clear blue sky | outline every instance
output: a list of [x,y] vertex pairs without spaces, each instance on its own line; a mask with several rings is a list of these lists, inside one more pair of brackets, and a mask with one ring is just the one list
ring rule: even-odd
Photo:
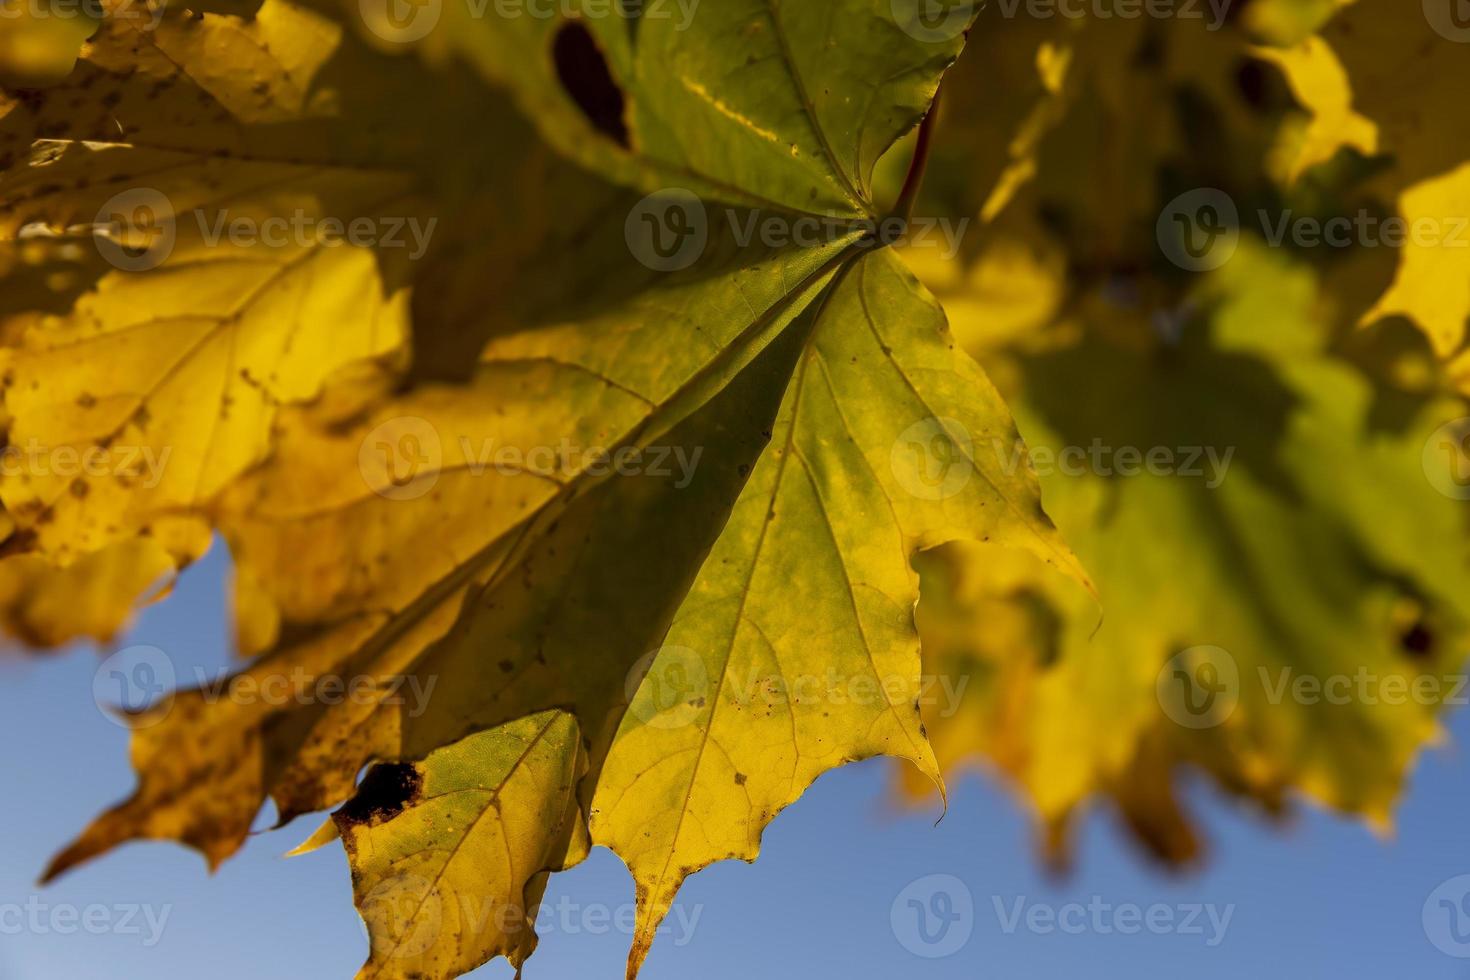
[[[1468,760],[1453,746],[1426,755],[1400,811],[1396,841],[1380,841],[1356,823],[1308,810],[1285,829],[1272,829],[1200,785],[1192,793],[1215,845],[1207,871],[1180,879],[1161,874],[1142,861],[1104,813],[1086,824],[1075,873],[1052,881],[1034,861],[1026,818],[1006,792],[974,777],[953,787],[950,813],[936,828],[932,813],[896,814],[886,805],[887,764],[875,761],[830,774],[772,825],[757,865],[722,864],[691,879],[679,899],[693,932],[666,935],[649,958],[645,978],[955,978],[1228,977],[1470,977],[1470,959],[1452,958],[1432,943],[1422,915],[1440,883],[1470,871]],[[6,749],[0,863],[0,980],[350,978],[366,952],[365,934],[353,909],[345,860],[337,847],[289,861],[281,856],[316,826],[309,820],[257,838],[214,878],[192,852],[167,844],[133,844],[39,892],[33,882],[48,858],[98,810],[131,791],[125,732],[98,712],[91,694],[96,655],[81,649],[59,659],[27,664],[0,663],[0,736]],[[541,949],[526,967],[529,979],[620,977],[629,938],[598,924],[634,897],[628,876],[615,856],[600,850],[582,867],[553,879]],[[163,605],[149,611],[125,641],[163,648],[184,669],[225,664],[225,559],[218,548]],[[1179,922],[1194,904],[1230,917],[1222,933],[1202,909],[1197,933],[1117,932],[1131,923],[1125,904],[1162,906]],[[959,914],[967,891],[974,914],[941,931],[936,917],[926,920],[933,946],[916,937],[917,909]],[[63,909],[91,906],[95,934],[69,926]],[[1451,721],[1457,745],[1470,744],[1469,715]],[[477,971],[476,978],[508,978],[512,972],[502,961]],[[1044,928],[1048,911],[1065,916],[1071,931]],[[125,921],[121,906],[147,906],[154,915]],[[958,946],[944,958],[919,958],[904,941],[928,953]],[[938,883],[910,884],[937,873],[959,880]]]

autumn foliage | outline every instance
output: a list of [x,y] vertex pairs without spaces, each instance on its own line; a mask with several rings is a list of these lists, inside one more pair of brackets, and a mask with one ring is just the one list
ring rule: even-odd
[[[625,860],[639,888],[631,978],[686,876],[724,858],[755,859],[764,827],[826,770],[879,755],[907,761],[894,792],[921,800],[975,762],[1005,777],[1036,813],[1043,854],[1066,861],[1073,815],[1104,799],[1162,861],[1193,862],[1204,848],[1173,787],[1188,768],[1274,813],[1302,798],[1385,825],[1415,754],[1434,738],[1470,621],[1465,325],[1470,315],[1470,130],[1453,124],[1470,81],[1470,30],[1388,0],[1244,0],[1192,16],[1041,16],[1027,0],[717,0],[659,5],[568,0],[542,16],[456,0],[378,4],[325,0],[104,1],[66,17],[37,2],[0,23],[0,354],[6,451],[0,474],[0,624],[29,651],[110,638],[209,547],[230,551],[239,667],[233,681],[129,704],[138,788],[59,852],[51,876],[136,838],[181,841],[216,865],[238,851],[267,800],[283,820],[334,811],[304,847],[345,846],[373,948],[362,977],[455,977],[499,955],[519,966],[537,944],[530,919],[549,878],[602,844]],[[485,901],[521,913],[488,925],[462,912]]]

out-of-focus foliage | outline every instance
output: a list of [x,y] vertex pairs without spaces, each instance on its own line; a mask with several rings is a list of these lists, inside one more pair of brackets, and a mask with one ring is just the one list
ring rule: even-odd
[[104,14],[100,3],[69,0],[5,0],[0,7],[0,84],[8,86],[43,86],[59,82],[69,74],[75,65],[80,47],[97,29]]
[[[920,620],[928,671],[970,680],[963,702],[926,705],[926,726],[945,769],[986,760],[1027,794],[1052,857],[1066,858],[1070,819],[1094,796],[1109,796],[1150,850],[1173,863],[1195,858],[1201,846],[1176,791],[1188,766],[1278,812],[1295,792],[1385,826],[1415,753],[1435,736],[1440,701],[1456,695],[1467,624],[1465,506],[1456,481],[1467,455],[1448,424],[1467,415],[1455,362],[1463,339],[1470,233],[1457,181],[1470,152],[1432,113],[1467,53],[1414,12],[1367,1],[1335,14],[1324,5],[1251,2],[1215,30],[1200,21],[1027,22],[983,15],[944,93],[946,112],[926,205],[936,212],[977,216],[967,252],[947,262],[932,249],[911,258],[946,306],[958,338],[988,369],[1014,410],[1040,472],[1044,503],[1096,582],[1103,606],[1016,553],[960,544],[926,556]],[[1195,268],[1167,221],[1176,214],[1197,221],[1230,212],[1225,242]],[[1396,214],[1445,240],[1395,249],[1380,234]],[[1029,93],[1006,117],[978,107],[998,91]],[[1339,216],[1352,224],[1345,241],[1326,242],[1321,228]]]

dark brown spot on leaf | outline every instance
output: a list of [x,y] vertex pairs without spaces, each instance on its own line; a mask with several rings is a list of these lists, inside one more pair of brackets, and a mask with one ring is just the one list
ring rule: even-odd
[[1435,642],[1434,635],[1427,625],[1421,621],[1415,623],[1401,634],[1399,641],[1402,650],[1409,656],[1416,659],[1426,657],[1433,653]]
[[417,800],[422,789],[422,775],[415,766],[408,764],[377,764],[372,767],[362,781],[355,796],[340,808],[333,816],[340,828],[367,823],[382,823],[394,818],[410,804]]
[[553,57],[558,77],[563,87],[595,128],[625,148],[630,147],[630,136],[624,116],[626,105],[625,96],[613,78],[606,60],[590,30],[578,21],[569,21],[560,29],[553,43]]

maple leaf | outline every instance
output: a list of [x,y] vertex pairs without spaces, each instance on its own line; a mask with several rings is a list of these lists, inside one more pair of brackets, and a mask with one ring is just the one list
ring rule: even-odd
[[[1395,398],[1325,348],[1332,331],[1315,314],[1315,277],[1258,247],[1243,250],[1198,289],[1197,314],[1174,347],[1150,337],[1149,327],[1100,329],[1101,322],[1128,316],[1098,301],[1078,310],[1083,329],[1048,342],[1003,340],[977,353],[1006,385],[1040,474],[1049,510],[1094,576],[1108,616],[1100,627],[1087,596],[1020,556],[959,544],[927,557],[920,621],[928,670],[971,679],[964,701],[930,704],[925,723],[946,771],[983,756],[992,760],[1034,800],[1055,857],[1065,856],[1071,816],[1094,793],[1112,796],[1139,836],[1162,858],[1180,862],[1197,856],[1198,838],[1174,796],[1172,772],[1183,763],[1203,767],[1225,787],[1280,809],[1292,789],[1385,827],[1404,775],[1419,749],[1435,735],[1438,700],[1449,695],[1469,617],[1460,505],[1425,479],[1424,448],[1444,420],[1464,413],[1463,401],[1442,398],[1403,403],[1396,423],[1381,418]],[[1370,677],[1372,698],[1297,697],[1298,685]],[[1434,696],[1393,699],[1388,691],[1433,685]]]
[[[943,301],[959,340],[981,359],[1017,413],[1043,471],[1043,498],[1097,580],[1105,614],[1101,627],[1085,594],[1016,553],[960,544],[926,556],[920,617],[928,672],[969,682],[962,699],[929,704],[925,720],[945,772],[986,758],[1016,783],[1039,814],[1049,852],[1066,857],[1072,816],[1095,795],[1112,796],[1145,844],[1172,862],[1196,857],[1200,841],[1174,794],[1174,773],[1183,763],[1208,769],[1223,786],[1279,810],[1293,791],[1385,825],[1407,766],[1438,731],[1432,698],[1404,706],[1298,704],[1275,684],[1366,672],[1390,685],[1428,682],[1445,695],[1466,610],[1450,582],[1463,578],[1462,524],[1433,474],[1456,460],[1451,430],[1437,428],[1464,412],[1448,371],[1390,322],[1352,333],[1355,322],[1378,299],[1396,254],[1366,247],[1339,255],[1270,253],[1243,223],[1234,253],[1206,284],[1173,269],[1154,222],[1180,189],[1215,187],[1246,209],[1333,215],[1382,187],[1342,146],[1377,154],[1383,139],[1350,91],[1349,65],[1312,34],[1335,12],[1326,5],[1259,3],[1217,33],[1192,24],[1013,25],[998,18],[972,40],[950,80],[950,126],[921,208],[975,215],[985,225],[956,260],[910,248],[906,256]],[[1160,676],[1221,676],[1233,667],[1230,717],[1196,732],[1171,719]],[[1197,479],[1097,472],[1086,465],[1092,445],[1115,451],[1200,452]],[[1445,264],[1416,279],[1435,316],[1454,323],[1461,276]],[[1023,91],[1033,108],[984,114],[965,104],[964,93]],[[1386,537],[1371,487],[1392,486],[1413,512]],[[1461,214],[1447,181],[1420,186],[1431,212]],[[1220,455],[1226,482],[1206,488],[1207,446]],[[1400,86],[1399,137],[1422,139],[1403,123],[1414,97]],[[1283,66],[1284,90],[1253,59]],[[1305,120],[1287,109],[1291,95],[1316,111]],[[927,799],[928,786],[909,776],[909,788]],[[1356,39],[1367,54],[1374,31]]]
[[1283,49],[1264,46],[1257,49],[1258,56],[1280,67],[1299,101],[1311,108],[1312,117],[1287,172],[1288,180],[1297,181],[1311,168],[1329,162],[1344,148],[1350,148],[1365,156],[1375,155],[1378,150],[1378,130],[1372,121],[1363,117],[1353,108],[1351,85],[1345,68],[1326,42],[1316,36],[1303,39],[1295,48]]
[[1388,3],[1364,1],[1343,4],[1317,35],[1267,57],[1281,66],[1311,117],[1310,145],[1295,169],[1302,170],[1348,148],[1366,155],[1383,155],[1391,165],[1373,181],[1374,192],[1395,204],[1406,229],[1393,243],[1400,251],[1399,265],[1391,285],[1360,318],[1366,326],[1396,315],[1409,318],[1423,329],[1439,355],[1447,359],[1464,345],[1466,320],[1470,315],[1470,235],[1464,228],[1465,203],[1470,199],[1470,172],[1464,166],[1470,147],[1462,133],[1436,124],[1437,112],[1451,110],[1452,93],[1470,83],[1462,47],[1468,36],[1452,16],[1451,5],[1426,4],[1422,16],[1404,17]]
[[126,625],[135,605],[171,579],[176,567],[173,557],[154,537],[139,537],[120,541],[67,566],[59,566],[42,556],[17,549],[0,560],[0,625],[5,633],[34,648],[57,648],[80,638],[112,638]]
[[[277,406],[316,396],[323,377],[354,359],[389,353],[403,344],[406,318],[402,291],[393,285],[393,256],[302,242],[294,249],[237,248],[219,221],[190,220],[205,213],[258,222],[306,208],[351,217],[365,203],[404,194],[404,174],[370,165],[406,160],[406,151],[369,156],[378,94],[362,64],[326,63],[343,28],[294,6],[274,5],[240,27],[229,49],[240,65],[212,59],[189,15],[120,4],[84,50],[77,70],[61,85],[0,98],[0,164],[5,168],[0,243],[18,252],[7,281],[4,364],[9,445],[33,460],[0,476],[0,496],[17,528],[12,542],[43,559],[24,564],[27,593],[57,592],[71,568],[106,550],[139,536],[164,544],[175,567],[191,563],[208,545],[208,533],[170,531],[266,454]],[[131,587],[113,592],[113,609],[97,621],[97,636],[111,635],[153,577],[139,570]],[[300,59],[288,70],[267,55],[273,46]],[[335,325],[360,319],[365,327],[344,335]],[[344,96],[334,74],[350,82]],[[92,260],[75,259],[83,245]]]
[[[406,195],[403,178],[366,169],[333,145],[331,127],[306,125],[319,110],[305,104],[305,80],[320,71],[340,27],[289,6],[272,6],[242,28],[232,47],[252,81],[244,87],[209,58],[187,16],[167,16],[154,32],[131,18],[109,20],[67,83],[0,107],[0,143],[9,166],[0,237],[44,227],[63,233],[85,221],[119,267],[102,276],[66,313],[35,321],[3,355],[11,443],[80,454],[100,449],[150,463],[148,473],[108,465],[99,477],[55,467],[26,469],[0,479],[0,498],[20,525],[36,534],[40,550],[64,563],[145,528],[158,515],[195,510],[266,454],[276,407],[316,396],[322,379],[342,364],[391,351],[404,341],[403,300],[370,252],[354,248],[331,249],[312,242],[275,250],[238,248],[230,237],[211,241],[210,222],[188,220],[205,206],[249,222],[307,207],[351,218],[374,204]],[[287,69],[260,54],[286,40],[310,62]],[[69,100],[84,91],[97,109],[86,114],[69,110]],[[343,334],[338,322],[363,322],[363,328]]]
[[[572,819],[524,821],[513,866],[439,867],[427,880],[423,909],[518,895],[576,857],[581,820],[631,864],[642,897],[629,974],[634,974],[682,878],[719,858],[754,857],[761,829],[825,770],[854,759],[895,754],[938,778],[919,720],[915,553],[963,536],[1011,544],[1083,577],[1041,510],[1034,478],[971,451],[976,440],[1016,442],[1015,426],[988,381],[948,337],[940,307],[886,249],[906,215],[881,222],[870,184],[879,156],[922,119],[968,21],[937,37],[896,22],[890,2],[723,4],[684,30],[644,20],[633,38],[611,19],[478,21],[448,35],[535,118],[535,134],[490,89],[437,66],[464,87],[442,89],[444,120],[474,112],[486,128],[450,166],[418,166],[395,139],[336,141],[408,105],[431,83],[414,62],[375,56],[318,12],[268,1],[256,17],[171,18],[127,55],[100,39],[83,60],[138,57],[180,88],[178,117],[163,112],[163,135],[101,149],[44,121],[63,88],[27,103],[16,131],[59,144],[30,157],[11,228],[42,219],[61,229],[91,208],[89,175],[171,165],[223,139],[217,163],[181,170],[165,195],[194,209],[229,207],[258,221],[294,204],[317,214],[371,214],[424,193],[448,225],[421,264],[397,270],[389,257],[306,249],[242,282],[194,266],[254,258],[243,249],[175,253],[152,273],[105,278],[68,316],[84,325],[145,305],[142,292],[168,281],[169,316],[196,324],[202,339],[260,356],[247,406],[228,413],[248,436],[215,447],[213,421],[165,400],[147,415],[174,446],[198,446],[175,494],[126,495],[117,527],[60,512],[57,495],[14,490],[53,551],[88,553],[161,510],[205,513],[224,534],[236,563],[239,647],[256,658],[226,687],[184,691],[135,719],[136,795],[102,816],[51,865],[52,876],[129,838],[177,838],[218,862],[237,850],[267,796],[285,820],[348,800],[365,763],[410,764],[426,784],[471,764],[496,773],[495,752],[540,718],[560,734],[540,741],[535,771],[513,772],[519,808],[566,814],[569,774],[587,766]],[[364,900],[392,871],[370,854],[425,869],[443,842],[422,836],[417,806],[361,825],[383,775],[337,814]],[[455,975],[499,953],[523,959],[528,936],[451,938],[407,958],[372,955],[366,975]],[[670,202],[704,222],[708,241],[678,269],[638,246],[639,216],[668,221]],[[771,698],[766,684],[830,671],[873,689],[865,699]],[[373,696],[344,702],[246,697],[243,692],[346,678],[371,678]],[[37,432],[68,393],[11,385],[12,433]],[[818,237],[767,243],[742,231],[765,221],[817,223]],[[11,372],[72,350],[29,333]],[[684,667],[710,682],[669,705],[656,688]],[[111,398],[82,372],[77,383],[120,418],[136,417],[137,399]],[[478,841],[475,810],[450,809],[448,835]],[[379,68],[379,90],[352,94],[345,81]],[[407,710],[396,692],[433,691],[426,711]],[[234,382],[212,362],[198,365],[199,385]],[[290,262],[329,264],[294,288]],[[663,477],[649,460],[673,457],[683,469]],[[595,110],[614,94],[624,101],[614,118]],[[85,416],[65,431],[99,439]],[[621,471],[635,457],[650,471],[635,480]],[[411,320],[411,358],[398,349]]]
[[[964,237],[962,254],[971,269],[984,270],[981,253],[1023,239],[1031,246],[1045,236],[1062,242],[1070,255],[1072,285],[1089,284],[1113,274],[1171,287],[1165,275],[1150,276],[1158,252],[1154,226],[1160,210],[1160,182],[1187,188],[1191,179],[1206,187],[1217,183],[1255,195],[1275,192],[1263,179],[1281,140],[1281,114],[1242,97],[1241,66],[1262,49],[1253,16],[1150,18],[1009,18],[999,6],[984,10],[947,86],[943,109],[950,114],[944,140],[937,146],[922,205],[930,213],[972,217],[980,232]],[[937,249],[913,255],[929,275],[945,275]],[[1256,12],[1291,5],[1290,0],[1275,0],[1246,8]],[[993,94],[998,90],[1012,94],[997,107]]]
[[[1110,796],[1157,855],[1183,862],[1200,847],[1172,778],[1186,764],[1277,811],[1293,791],[1385,824],[1405,769],[1436,730],[1436,704],[1307,703],[1279,685],[1363,671],[1411,687],[1440,677],[1468,629],[1463,515],[1434,475],[1458,451],[1448,430],[1470,291],[1459,256],[1420,248],[1323,258],[1267,251],[1247,232],[1227,263],[1201,280],[1168,263],[1159,205],[1186,187],[1224,186],[1238,202],[1331,211],[1376,195],[1412,219],[1464,212],[1467,146],[1427,120],[1461,66],[1429,34],[1369,0],[1260,0],[1221,19],[1033,18],[904,0],[729,0],[663,16],[477,17],[475,4],[415,4],[409,24],[351,0],[270,0],[181,11],[113,3],[69,75],[49,67],[0,99],[0,356],[7,446],[47,460],[0,473],[0,626],[35,647],[112,634],[219,534],[234,560],[237,672],[133,714],[134,795],[97,818],[47,869],[51,877],[130,839],[180,840],[216,865],[238,851],[267,799],[282,820],[337,808],[303,849],[342,841],[373,944],[362,977],[452,977],[502,955],[519,968],[535,948],[534,911],[549,878],[602,843],[628,863],[639,896],[627,974],[636,976],[683,880],[719,859],[755,859],[765,826],[826,770],[879,754],[906,760],[910,787],[942,787],[940,771],[985,755],[1029,794],[1058,856],[1072,815],[1093,795]],[[1055,472],[1055,462],[1094,445],[1166,451],[1200,476]],[[915,209],[974,218],[978,229],[943,257],[901,243]],[[422,231],[412,250],[379,237],[329,242],[325,223]],[[963,703],[921,705],[923,670],[971,683]],[[1041,505],[1041,490],[1098,578],[1106,614]],[[57,456],[108,460],[126,451],[157,466],[58,468]],[[938,145],[933,101],[973,25],[974,39],[950,79]],[[313,230],[274,246],[248,232],[298,220]],[[1034,440],[1028,451],[997,389],[964,350],[980,357]],[[1428,330],[1433,350],[1390,321],[1401,313]],[[62,62],[85,35],[65,31]]]
[[335,813],[331,830],[340,832],[353,867],[356,901],[369,927],[372,951],[362,976],[452,976],[501,954],[519,969],[535,948],[534,917],[550,873],[580,862],[589,849],[575,791],[587,765],[576,723],[567,713],[548,711],[472,737],[433,753],[420,763],[376,767],[351,804]]
[[24,3],[8,0],[0,9],[6,29],[0,36],[0,85],[35,88],[58,82],[70,72],[75,64],[80,46],[96,30],[102,15],[101,4],[74,7],[49,1]]

